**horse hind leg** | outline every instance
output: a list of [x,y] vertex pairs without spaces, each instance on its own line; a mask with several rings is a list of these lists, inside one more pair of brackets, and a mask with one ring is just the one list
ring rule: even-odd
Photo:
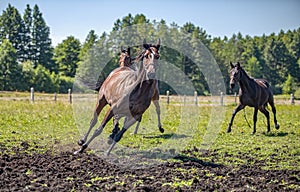
[[160,109],[159,100],[153,100],[153,102],[155,106],[158,120],[158,127],[160,132],[163,133],[164,133],[164,129],[162,128],[160,116]]
[[126,121],[121,131],[118,132],[115,136],[111,145],[106,153],[107,157],[108,156],[116,144],[116,143],[120,141],[123,136],[123,135],[129,127],[133,125],[136,121],[136,119],[132,117]]
[[142,115],[137,121],[137,125],[136,126],[133,134],[137,134],[139,126],[140,126],[140,121],[141,123]]
[[[118,115],[115,115],[114,118],[114,129],[113,129],[111,134],[110,134],[108,138],[108,142],[106,143],[111,144],[112,144],[113,140],[115,136],[119,131],[120,130],[119,126],[119,122],[120,118]],[[126,117],[124,120],[124,125],[126,121]]]
[[94,132],[91,138],[81,146],[81,150],[80,148],[79,150],[74,152],[74,154],[82,153],[88,146],[95,137],[99,136],[102,132],[104,128],[107,123],[113,116],[113,112],[110,107],[110,109],[107,112],[101,124]]
[[279,124],[277,122],[276,114],[276,110],[275,105],[273,100],[272,98],[269,102],[270,106],[271,106],[274,117],[274,120],[275,128],[278,129],[280,128]]
[[266,106],[263,106],[258,109],[264,114],[267,119],[267,132],[270,132],[270,116],[268,110],[264,107]]
[[99,100],[99,101],[96,106],[92,120],[90,121],[90,125],[88,130],[86,134],[85,134],[83,138],[78,141],[78,145],[82,146],[86,141],[93,127],[97,124],[98,120],[98,117],[100,113],[104,107],[107,103],[104,99],[103,99]]

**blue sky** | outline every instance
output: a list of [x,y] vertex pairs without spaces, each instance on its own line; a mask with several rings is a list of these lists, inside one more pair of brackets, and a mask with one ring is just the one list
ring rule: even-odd
[[53,45],[59,43],[68,36],[72,35],[79,39],[82,43],[90,30],[94,29],[99,36],[105,31],[110,32],[115,21],[122,18],[130,13],[133,15],[142,13],[149,19],[158,21],[163,19],[169,24],[174,22],[181,26],[187,22],[191,22],[196,25],[202,27],[207,33],[213,37],[230,37],[235,33],[241,32],[243,36],[248,35],[252,36],[265,34],[267,35],[273,32],[277,33],[282,29],[286,31],[296,29],[300,27],[300,0],[204,0],[186,0],[182,1],[176,0],[151,0],[147,1],[135,0],[123,0],[121,1],[113,0],[18,0],[0,0],[0,9],[1,13],[5,9],[9,3],[14,6],[23,14],[26,4],[30,4],[32,8],[37,3],[47,24],[50,28]]

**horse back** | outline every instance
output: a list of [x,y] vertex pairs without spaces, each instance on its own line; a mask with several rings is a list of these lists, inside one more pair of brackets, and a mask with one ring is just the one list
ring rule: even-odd
[[120,99],[125,93],[126,95],[126,90],[135,83],[137,79],[137,75],[135,71],[128,67],[119,67],[112,71],[105,81],[103,83],[99,91],[99,97],[105,97],[105,98],[110,106],[113,102],[114,103]]

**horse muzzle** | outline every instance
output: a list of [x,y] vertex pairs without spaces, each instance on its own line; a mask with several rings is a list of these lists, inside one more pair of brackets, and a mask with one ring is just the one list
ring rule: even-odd
[[155,79],[156,75],[156,73],[152,72],[151,72],[147,74],[148,79]]

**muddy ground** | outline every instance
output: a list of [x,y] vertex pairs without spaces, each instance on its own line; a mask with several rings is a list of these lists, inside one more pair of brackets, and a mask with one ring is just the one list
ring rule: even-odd
[[55,153],[49,152],[42,154],[31,153],[33,154],[20,153],[21,150],[15,148],[15,154],[9,153],[2,154],[0,158],[0,191],[300,191],[300,170],[262,170],[263,162],[251,166],[245,165],[237,167],[232,167],[206,162],[196,158],[191,157],[192,151],[188,151],[186,156],[176,156],[177,162],[168,162],[164,163],[159,166],[155,166],[144,169],[125,169],[109,163],[98,156],[90,153],[85,153],[78,155],[73,155],[71,151]]

